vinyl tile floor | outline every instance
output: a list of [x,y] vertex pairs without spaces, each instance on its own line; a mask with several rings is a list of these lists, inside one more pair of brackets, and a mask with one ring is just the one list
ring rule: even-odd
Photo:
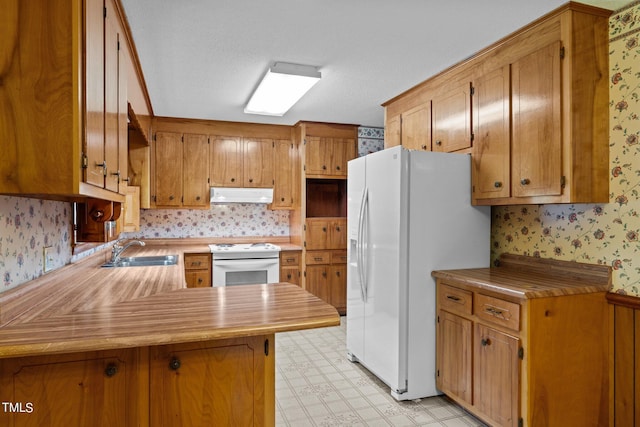
[[485,425],[444,396],[439,396],[399,402],[390,395],[389,388],[358,363],[349,362],[346,357],[346,318],[342,317],[340,326],[276,334],[276,427],[328,426],[406,426],[469,427]]

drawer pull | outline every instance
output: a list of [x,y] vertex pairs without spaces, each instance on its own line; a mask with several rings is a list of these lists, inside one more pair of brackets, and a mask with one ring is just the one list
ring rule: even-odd
[[295,260],[295,258],[286,258],[286,262],[294,262]]
[[496,317],[500,317],[504,318],[504,311],[493,307],[486,307],[484,311]]
[[481,344],[483,347],[488,346],[492,343],[491,342],[490,339],[486,338],[487,339],[481,339]]
[[453,295],[447,295],[446,298],[453,301],[458,302],[462,301],[461,300],[461,298]]
[[323,258],[321,257],[314,257],[314,261],[323,261]]

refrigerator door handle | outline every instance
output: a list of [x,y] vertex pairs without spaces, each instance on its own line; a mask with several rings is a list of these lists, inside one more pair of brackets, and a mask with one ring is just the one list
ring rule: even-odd
[[366,186],[365,187],[362,194],[358,218],[358,229],[357,256],[358,273],[360,281],[360,285],[361,297],[362,301],[366,301],[366,294],[364,286],[365,272],[363,263],[364,261],[363,246],[364,224],[364,217],[365,205],[368,198],[368,190]]
[[365,189],[365,195],[363,203],[362,226],[362,264],[362,279],[361,283],[363,296],[363,301],[366,302],[368,298],[368,260],[369,242],[368,223],[369,197],[368,186]]

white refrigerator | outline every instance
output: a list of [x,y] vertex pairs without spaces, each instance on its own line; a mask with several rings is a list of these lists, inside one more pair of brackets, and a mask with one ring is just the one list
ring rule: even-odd
[[431,276],[432,270],[487,267],[490,261],[490,207],[471,207],[470,155],[405,150],[398,146],[349,161],[347,190],[348,242],[346,340],[348,360],[360,363],[390,387],[392,396],[398,400],[407,400],[437,395],[435,358],[436,302],[435,281]]

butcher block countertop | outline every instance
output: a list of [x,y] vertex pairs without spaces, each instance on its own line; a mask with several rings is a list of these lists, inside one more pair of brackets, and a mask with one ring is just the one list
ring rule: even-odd
[[490,268],[447,270],[434,271],[431,276],[445,280],[454,280],[459,284],[466,284],[476,289],[480,289],[489,294],[519,300],[600,292],[606,292],[610,289],[611,281],[611,268],[604,265],[588,264],[508,254],[503,254],[499,261],[499,266]]
[[147,242],[146,247],[132,246],[122,256],[179,254],[177,265],[166,266],[102,268],[102,264],[111,256],[108,250],[45,275],[15,289],[0,294],[0,358],[136,347],[261,335],[287,331],[339,325],[340,318],[335,308],[294,285],[284,283],[264,285],[247,285],[225,288],[186,288],[184,270],[184,253],[208,252],[208,246],[203,243],[178,244],[169,242]]

